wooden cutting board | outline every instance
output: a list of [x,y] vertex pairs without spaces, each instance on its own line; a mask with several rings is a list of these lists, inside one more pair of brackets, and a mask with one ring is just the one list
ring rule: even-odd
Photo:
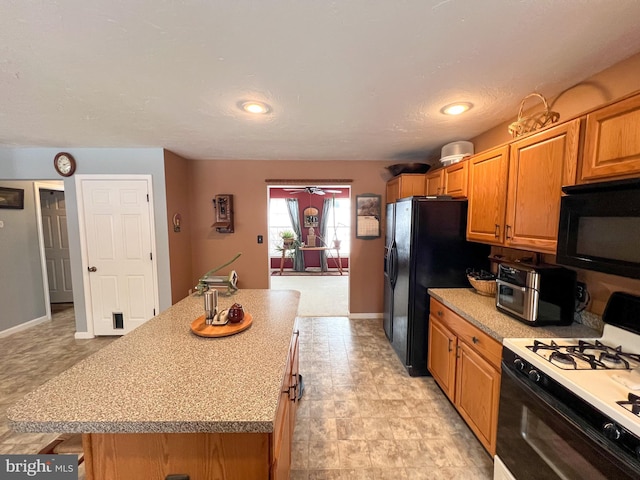
[[207,325],[205,322],[205,316],[204,314],[196,319],[191,323],[191,329],[194,334],[204,337],[223,337],[233,335],[241,332],[249,328],[253,321],[252,315],[245,312],[245,314],[242,322],[236,323],[228,323],[225,325]]

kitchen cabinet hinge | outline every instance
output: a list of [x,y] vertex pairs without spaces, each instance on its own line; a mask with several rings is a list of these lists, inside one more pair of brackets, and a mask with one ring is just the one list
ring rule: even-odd
[[156,310],[154,307],[153,312],[154,317],[156,314]]
[[150,252],[150,260],[153,260],[152,252]]
[[146,194],[146,198],[148,203],[149,203],[149,194]]

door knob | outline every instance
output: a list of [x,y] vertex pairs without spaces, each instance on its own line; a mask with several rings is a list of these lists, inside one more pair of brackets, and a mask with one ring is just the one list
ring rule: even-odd
[[94,266],[90,267],[88,267],[88,271],[91,272],[96,272],[97,270],[98,269]]

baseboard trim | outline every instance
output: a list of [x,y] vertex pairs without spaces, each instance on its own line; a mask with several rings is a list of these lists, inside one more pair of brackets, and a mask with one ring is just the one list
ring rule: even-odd
[[383,318],[383,313],[351,313],[350,315],[349,313],[349,318],[358,319],[378,319]]
[[52,320],[46,316],[44,316],[26,322],[9,328],[0,332],[0,337],[5,337],[10,335],[30,328],[36,325]]
[[74,334],[74,338],[77,339],[92,339],[96,336],[88,332],[77,332]]

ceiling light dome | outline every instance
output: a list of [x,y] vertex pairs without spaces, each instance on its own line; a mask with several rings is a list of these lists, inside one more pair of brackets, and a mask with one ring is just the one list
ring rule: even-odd
[[463,113],[467,111],[473,107],[473,104],[468,102],[457,102],[445,106],[440,110],[442,114],[451,115],[458,115]]
[[247,101],[240,104],[241,108],[246,112],[254,114],[265,114],[271,111],[271,107],[265,103],[257,101]]

